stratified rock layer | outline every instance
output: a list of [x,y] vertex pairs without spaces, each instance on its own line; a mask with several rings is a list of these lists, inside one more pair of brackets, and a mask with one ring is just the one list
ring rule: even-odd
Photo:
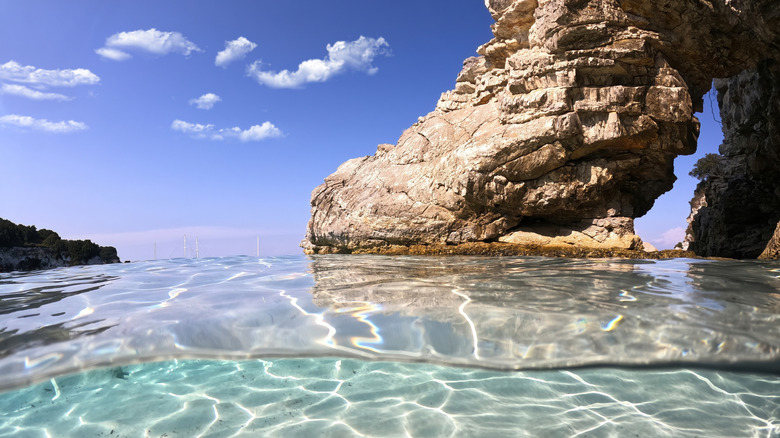
[[[741,258],[756,258],[763,252],[774,233],[780,218],[780,69],[774,61],[764,61],[757,68],[747,70],[728,80],[717,80],[716,85],[725,141],[720,147],[721,158],[710,165],[706,177],[697,188],[697,198],[691,203],[701,206],[692,215],[687,240],[691,242],[688,248],[701,255]],[[764,256],[777,258],[777,252],[768,251]]]
[[692,113],[701,109],[703,97],[713,77],[729,77],[776,51],[767,14],[771,1],[703,0],[634,1],[630,0],[487,0],[488,9],[496,21],[492,28],[495,38],[477,50],[481,56],[467,59],[453,89],[443,94],[435,110],[403,133],[396,145],[380,145],[375,155],[346,161],[312,193],[312,214],[303,248],[308,252],[345,252],[402,245],[437,245],[484,241],[641,249],[642,243],[633,233],[633,219],[647,213],[656,198],[673,187],[673,158],[695,152],[699,123]]

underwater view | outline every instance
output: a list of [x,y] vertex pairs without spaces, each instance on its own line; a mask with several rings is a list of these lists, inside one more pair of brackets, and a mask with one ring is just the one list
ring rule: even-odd
[[0,275],[0,437],[99,437],[378,436],[779,437],[780,425],[780,265],[771,262],[679,259],[661,260],[377,256],[331,255],[310,257],[179,259],[80,267]]

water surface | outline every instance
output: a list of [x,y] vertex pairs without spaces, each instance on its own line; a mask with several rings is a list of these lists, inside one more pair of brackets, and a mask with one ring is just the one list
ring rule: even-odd
[[780,432],[780,264],[754,261],[664,260],[658,261],[521,258],[335,256],[314,257],[185,259],[73,268],[23,274],[0,274],[0,377],[0,411],[13,413],[0,421],[0,436],[200,436],[542,436],[778,436]]

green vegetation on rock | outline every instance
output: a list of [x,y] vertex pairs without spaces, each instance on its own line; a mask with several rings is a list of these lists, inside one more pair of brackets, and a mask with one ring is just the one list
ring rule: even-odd
[[689,173],[689,175],[703,181],[712,176],[717,176],[721,171],[722,156],[718,154],[708,153],[694,164],[693,168]]
[[[46,229],[38,229],[34,226],[16,224],[0,217],[0,251],[16,248],[41,248],[54,259],[60,260],[63,266],[72,266],[98,262],[103,263],[118,263],[120,260],[114,247],[102,247],[89,240],[63,240],[56,232]],[[37,269],[41,264],[40,260],[31,259],[29,257],[15,265],[7,263],[0,267],[0,272],[8,270],[22,270]]]

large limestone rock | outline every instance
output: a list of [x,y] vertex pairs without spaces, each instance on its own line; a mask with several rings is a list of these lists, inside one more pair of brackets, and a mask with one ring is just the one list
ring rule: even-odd
[[773,42],[773,1],[707,0],[489,0],[485,3],[496,22],[492,28],[495,37],[477,50],[480,56],[467,59],[453,89],[443,94],[434,111],[404,132],[396,145],[380,145],[374,155],[346,161],[312,193],[312,215],[302,247],[309,253],[340,252],[395,245],[440,244],[492,241],[641,249],[642,243],[633,233],[633,219],[647,213],[656,198],[673,187],[673,158],[695,152],[699,123],[692,113],[702,108],[702,99],[713,77],[728,77],[778,51]]
[[699,185],[693,201],[689,227],[686,238],[690,243],[688,248],[700,255],[740,258],[777,258],[777,249],[767,248],[780,220],[780,65],[774,61],[764,61],[756,68],[747,70],[728,80],[717,80],[716,84],[725,141],[719,148],[721,156],[710,157],[710,163],[700,162],[699,166],[705,166],[704,179]]

